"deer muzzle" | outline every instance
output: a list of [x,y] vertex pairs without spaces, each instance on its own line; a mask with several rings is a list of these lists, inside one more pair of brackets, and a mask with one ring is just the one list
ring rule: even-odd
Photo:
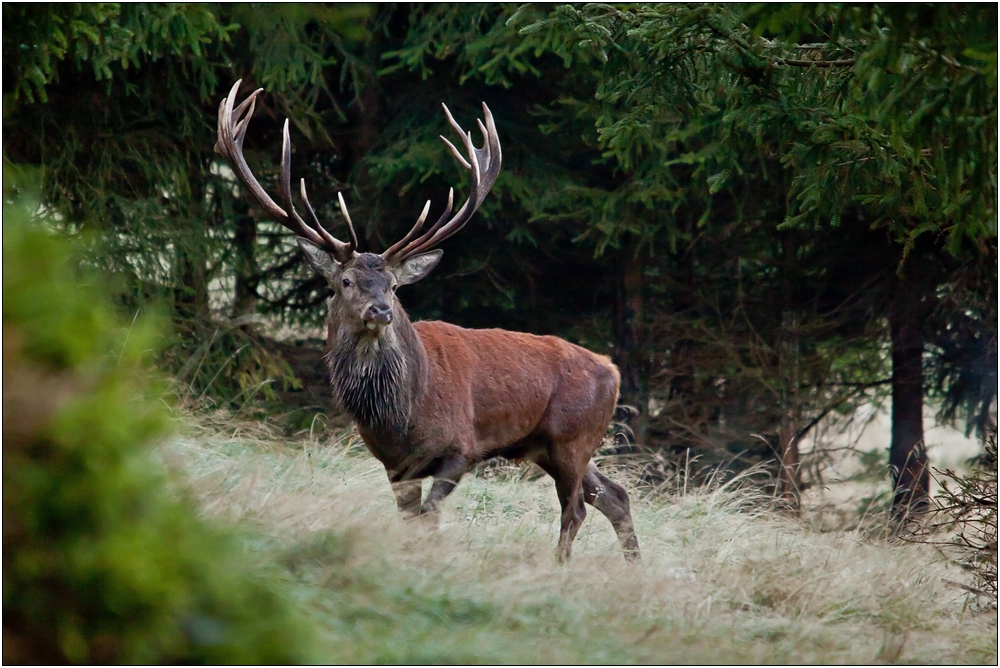
[[393,315],[391,305],[385,304],[373,303],[367,308],[363,318],[368,329],[375,329],[379,327],[386,326],[392,322]]

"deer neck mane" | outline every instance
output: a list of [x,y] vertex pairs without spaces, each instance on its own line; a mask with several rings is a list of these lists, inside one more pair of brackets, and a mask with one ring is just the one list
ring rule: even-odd
[[338,403],[354,420],[363,431],[369,432],[386,445],[404,443],[414,405],[425,382],[426,354],[413,326],[397,300],[393,309],[395,316],[393,322],[377,333],[352,327],[339,311],[336,296],[329,303],[326,363],[329,371],[334,395]]

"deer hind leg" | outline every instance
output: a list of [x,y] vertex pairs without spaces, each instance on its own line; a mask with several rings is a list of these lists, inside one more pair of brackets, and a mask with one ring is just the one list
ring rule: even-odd
[[571,457],[559,458],[557,452],[550,451],[549,455],[539,459],[536,463],[554,480],[557,493],[562,508],[560,535],[555,554],[560,562],[566,562],[571,556],[572,544],[587,514],[584,502],[582,486],[582,476],[577,467],[573,465]]
[[640,561],[639,545],[630,510],[630,503],[627,491],[620,485],[611,480],[597,469],[594,463],[590,462],[582,483],[584,500],[604,514],[610,521],[617,535],[627,561]]
[[556,554],[560,562],[564,563],[570,559],[572,546],[579,529],[587,514],[585,506],[579,477],[573,476],[556,480],[556,488],[562,509],[560,534]]

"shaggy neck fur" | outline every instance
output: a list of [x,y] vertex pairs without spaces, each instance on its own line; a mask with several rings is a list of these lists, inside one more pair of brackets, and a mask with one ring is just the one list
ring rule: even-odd
[[348,314],[339,312],[338,298],[334,297],[329,303],[327,364],[335,397],[361,428],[374,434],[385,447],[403,444],[406,436],[414,401],[419,390],[424,369],[424,352],[410,322],[397,302],[392,306],[396,316],[392,324],[375,333],[352,326]]

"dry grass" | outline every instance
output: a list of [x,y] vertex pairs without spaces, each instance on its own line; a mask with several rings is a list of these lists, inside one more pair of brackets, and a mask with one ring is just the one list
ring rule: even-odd
[[515,465],[469,475],[445,504],[440,529],[400,521],[383,469],[356,441],[277,443],[261,430],[196,428],[164,446],[162,451],[207,515],[252,523],[246,542],[263,563],[274,563],[328,640],[330,663],[927,663],[996,664],[997,618],[969,613],[964,592],[945,583],[964,578],[927,546],[891,543],[856,533],[814,533],[769,511],[766,501],[730,487],[666,497],[635,488],[627,470],[608,471],[633,490],[633,510],[645,560],[636,568],[625,565],[609,523],[592,508],[577,540],[571,565],[559,566],[553,557],[558,528],[558,505],[551,482]]

